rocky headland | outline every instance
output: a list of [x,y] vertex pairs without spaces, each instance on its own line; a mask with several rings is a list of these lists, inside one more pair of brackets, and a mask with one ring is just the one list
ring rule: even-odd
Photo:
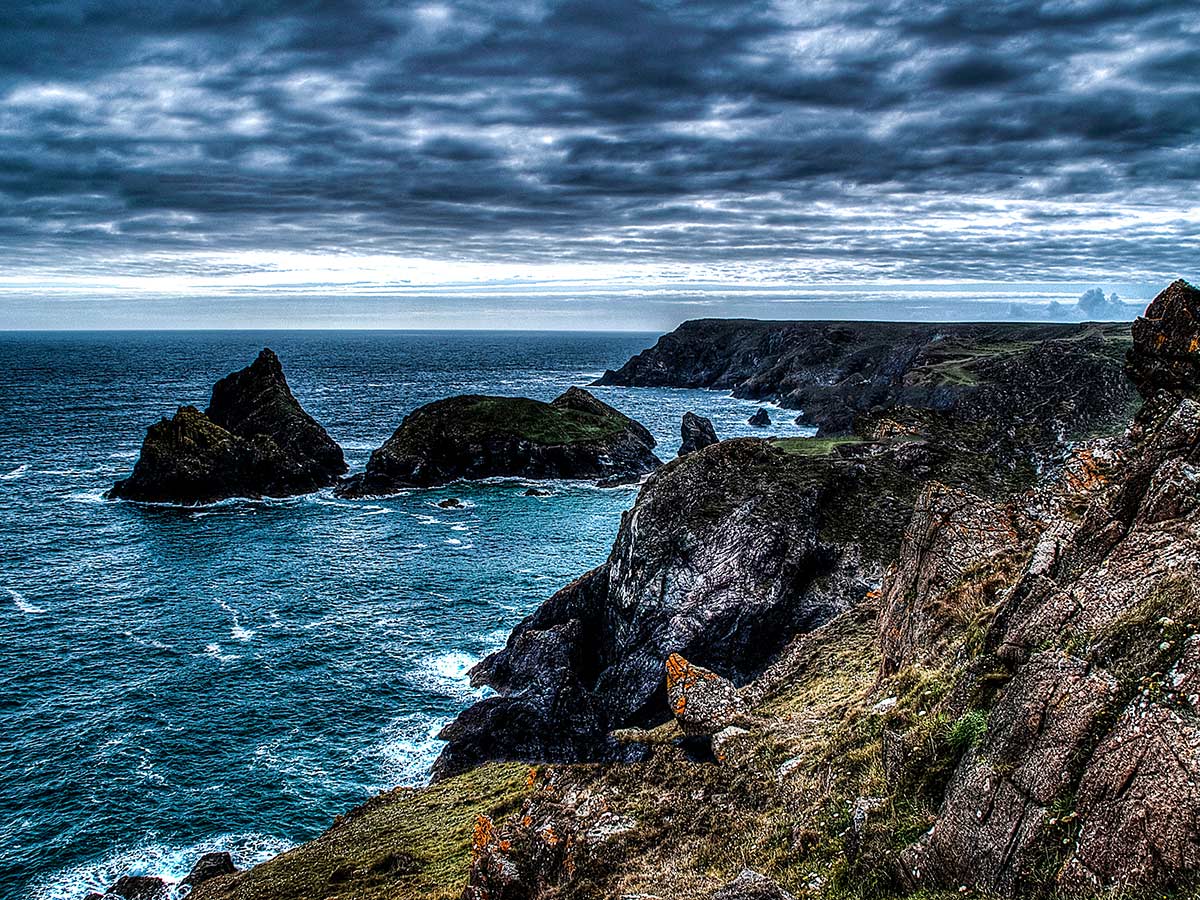
[[453,397],[427,404],[407,415],[393,435],[371,454],[365,472],[345,480],[337,492],[344,497],[384,495],[408,488],[441,485],[461,479],[500,477],[539,479],[635,480],[662,465],[653,452],[656,442],[645,427],[580,388],[573,387],[549,403],[526,398],[471,395]]
[[1104,425],[1117,427],[1128,418],[1134,394],[1121,369],[1130,341],[1128,326],[1117,324],[919,324],[876,322],[780,322],[749,320],[702,319],[686,322],[616,370],[608,370],[595,384],[606,385],[712,388],[728,390],[740,398],[773,401],[800,412],[797,422],[818,427],[823,435],[850,433],[857,415],[897,407],[955,413],[968,418],[1000,418],[1078,436]]
[[164,418],[149,428],[131,476],[116,483],[107,494],[109,498],[161,503],[202,504],[234,497],[281,497],[308,493],[335,484],[348,469],[341,449],[295,399],[288,386],[278,356],[265,348],[251,365],[216,382],[209,405],[203,413],[192,406],[181,406],[171,419]]
[[[972,420],[961,407],[875,406],[856,415],[851,434],[808,440],[726,440],[685,455],[655,471],[624,518],[609,560],[548,599],[473,676],[497,690],[452,723],[434,785],[385,793],[339,819],[319,838],[256,868],[203,882],[193,900],[268,900],[333,896],[510,900],[631,897],[947,900],[952,897],[1197,897],[1200,888],[1200,431],[1200,291],[1177,281],[1149,306],[1119,360],[1131,387],[1110,393],[1121,406],[1058,436],[1001,406]],[[1058,382],[1038,409],[1061,424]]]

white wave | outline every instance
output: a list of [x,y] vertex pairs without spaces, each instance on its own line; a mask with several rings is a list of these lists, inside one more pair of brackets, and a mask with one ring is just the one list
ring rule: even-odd
[[471,530],[469,526],[462,524],[455,524],[450,527],[452,531],[464,532],[468,532]]
[[206,645],[204,655],[223,663],[235,661],[241,659],[240,655],[223,653],[220,644],[214,642]]
[[29,894],[29,900],[75,900],[91,892],[101,893],[125,874],[161,877],[170,886],[172,897],[183,897],[177,886],[202,854],[210,852],[230,852],[236,866],[242,869],[252,867],[292,848],[292,843],[276,836],[254,833],[219,835],[194,844],[167,844],[152,842],[129,848],[116,850],[103,858],[62,869],[40,882]]
[[8,591],[17,609],[26,614],[31,615],[43,614],[47,611],[28,602],[23,595],[14,589],[8,588]]
[[383,760],[383,777],[386,787],[397,785],[418,787],[428,782],[431,768],[444,744],[436,738],[442,728],[451,720],[447,717],[428,718],[414,714],[395,720],[385,730],[378,751]]
[[455,538],[449,538],[444,541],[445,544],[453,546],[464,546],[463,541],[459,539]]
[[248,629],[240,625],[235,623],[231,630],[231,637],[235,640],[246,642],[250,641],[256,634],[255,630]]
[[14,480],[22,477],[28,470],[28,465],[22,464],[12,470],[0,476],[0,480]]
[[91,490],[75,492],[68,494],[67,499],[73,502],[80,503],[102,503],[106,502],[104,496],[107,488],[99,488]]
[[460,650],[446,652],[427,658],[419,664],[417,668],[408,673],[408,679],[425,689],[465,703],[482,698],[483,690],[470,686],[469,670],[480,661],[481,657],[475,656]]

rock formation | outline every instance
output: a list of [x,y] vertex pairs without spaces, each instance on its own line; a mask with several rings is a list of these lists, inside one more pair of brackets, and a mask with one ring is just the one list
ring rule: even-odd
[[684,414],[681,423],[681,445],[677,455],[682,457],[719,441],[712,422],[708,418],[699,416],[689,411]]
[[[1126,433],[1089,436],[1040,474],[1020,464],[1020,425],[989,422],[978,428],[944,411],[898,407],[860,417],[854,438],[820,441],[735,439],[673,461],[651,477],[623,523],[609,560],[550,598],[473,675],[498,690],[449,726],[439,781],[425,790],[391,792],[340,820],[326,835],[249,873],[203,885],[193,900],[239,900],[379,890],[404,899],[437,893],[477,900],[564,897],[876,897],[1195,897],[1200,881],[1200,409],[1185,349],[1200,338],[1187,291],[1173,284],[1135,326],[1128,371],[1145,400]],[[376,863],[430,831],[453,835],[415,858],[390,882]],[[687,735],[712,735],[714,757],[705,763],[685,752]],[[495,757],[537,760],[536,768],[474,763]],[[557,765],[578,759],[611,760],[595,765]]]
[[365,472],[345,480],[338,492],[343,496],[383,495],[407,488],[440,485],[460,479],[511,477],[534,479],[598,479],[644,475],[662,464],[653,452],[656,441],[643,426],[579,388],[572,388],[550,403],[523,398],[470,395],[454,397],[428,404],[407,415],[392,437],[372,453]]
[[149,502],[207,503],[231,497],[277,497],[307,493],[335,484],[347,468],[340,448],[297,402],[287,385],[278,357],[265,348],[251,366],[223,378],[214,386],[209,407],[203,414],[191,406],[181,406],[172,419],[164,419],[149,428],[132,475],[114,485],[107,497]]
[[771,420],[769,414],[766,409],[760,407],[755,413],[751,415],[747,421],[751,425],[755,427],[765,427],[771,425]]
[[822,435],[849,433],[858,414],[899,407],[959,413],[966,419],[984,417],[1033,424],[1050,436],[1062,433],[1069,438],[1124,424],[1134,395],[1121,370],[1130,335],[1126,325],[932,324],[848,322],[783,322],[707,319],[686,322],[615,371],[607,371],[596,384],[727,389],[739,398],[776,400],[783,408],[804,410],[797,422],[818,426]]

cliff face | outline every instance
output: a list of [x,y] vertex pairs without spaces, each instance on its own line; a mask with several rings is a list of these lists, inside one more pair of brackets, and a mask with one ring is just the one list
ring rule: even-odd
[[[331,895],[526,900],[631,896],[945,900],[960,896],[1197,897],[1200,884],[1200,403],[1187,349],[1200,334],[1189,313],[1200,293],[1174,284],[1135,326],[1129,370],[1145,401],[1125,434],[1084,440],[1042,478],[1013,462],[993,425],[973,431],[930,411],[897,409],[868,417],[870,430],[851,439],[799,442],[727,441],[672,462],[647,482],[606,564],[563,590],[518,628],[507,646],[477,672],[501,692],[461,718],[442,764],[445,773],[499,751],[538,760],[606,754],[633,762],[536,765],[519,784],[510,766],[476,768],[421,791],[379,798],[307,847],[252,871],[201,885],[196,900]],[[409,836],[443,817],[460,854],[433,885],[427,879],[447,850],[413,843]],[[461,795],[475,822],[469,840],[446,812],[446,797]],[[394,875],[371,860],[410,845],[419,847]],[[629,726],[598,742],[596,729]]]
[[342,496],[358,496],[392,493],[403,488],[432,486],[457,480],[493,477],[516,477],[538,479],[598,479],[642,476],[662,464],[653,452],[656,441],[643,426],[579,388],[572,388],[549,404],[525,398],[477,396],[459,396],[431,403],[408,414],[391,438],[373,452],[364,473],[348,479],[338,490]]
[[780,322],[706,319],[687,322],[617,370],[605,372],[597,384],[720,388],[744,398],[777,400],[782,406],[803,411],[797,421],[818,426],[823,434],[850,432],[856,415],[894,406],[957,412],[967,418],[984,415],[1033,424],[1071,437],[1124,423],[1134,396],[1121,370],[1130,335],[1123,325],[948,324],[944,325],[856,322]]
[[286,496],[311,492],[335,484],[347,468],[340,448],[296,400],[289,389],[277,356],[265,348],[251,366],[223,378],[214,387],[209,407],[203,414],[191,406],[180,407],[172,419],[164,419],[149,428],[133,473],[110,489],[109,497],[149,502],[206,503],[232,497]]

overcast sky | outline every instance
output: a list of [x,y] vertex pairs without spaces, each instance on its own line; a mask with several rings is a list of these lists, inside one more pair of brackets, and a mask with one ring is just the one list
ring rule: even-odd
[[1140,301],[1172,279],[1200,274],[1200,21],[1195,0],[796,0],[792,2],[469,0],[442,3],[276,0],[8,0],[0,6],[0,312],[12,327],[292,325],[583,327],[662,327],[696,315],[963,317],[1076,296],[1094,285]]

